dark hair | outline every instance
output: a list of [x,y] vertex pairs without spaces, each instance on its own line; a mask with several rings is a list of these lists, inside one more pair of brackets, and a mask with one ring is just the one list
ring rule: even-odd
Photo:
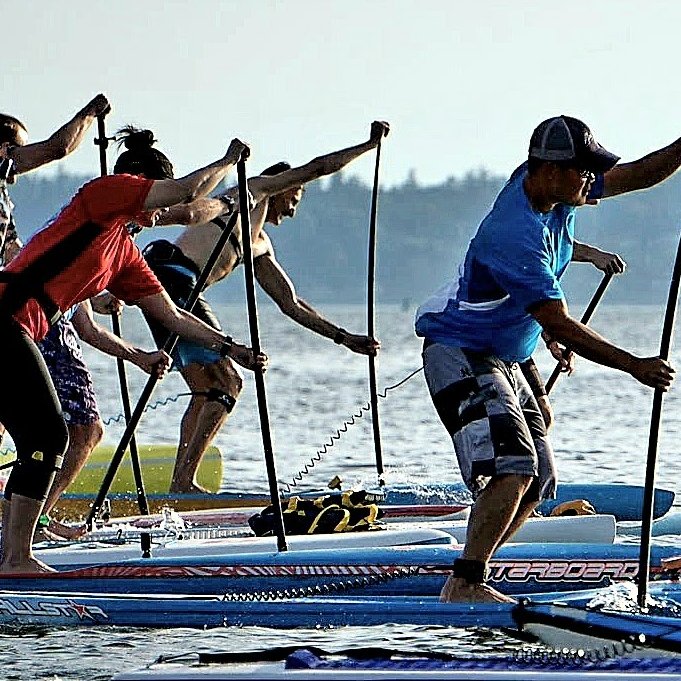
[[277,175],[281,173],[291,169],[291,165],[287,162],[281,161],[267,168],[259,173],[263,176],[270,176]]
[[175,178],[173,166],[167,156],[152,146],[156,141],[152,130],[141,130],[129,125],[120,129],[115,136],[119,146],[124,145],[127,150],[120,154],[114,166],[114,174],[125,173],[135,175],[144,175],[147,179],[159,180]]
[[550,164],[558,167],[562,169],[574,169],[581,170],[581,168],[574,160],[564,161],[548,161],[530,156],[527,162],[528,175],[535,175],[543,165]]
[[527,170],[529,175],[534,175],[541,167],[543,165],[547,162],[543,160],[535,158],[530,156],[527,162]]
[[14,117],[9,115],[0,113],[0,144],[9,142],[11,144],[17,144],[17,134],[20,129],[27,133],[27,128],[21,121]]

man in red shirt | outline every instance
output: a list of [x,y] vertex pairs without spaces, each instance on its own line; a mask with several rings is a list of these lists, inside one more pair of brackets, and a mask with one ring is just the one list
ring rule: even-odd
[[68,434],[54,388],[36,344],[64,311],[106,289],[128,303],[137,305],[147,314],[181,336],[221,352],[248,369],[267,365],[264,355],[255,356],[250,348],[240,345],[187,312],[176,307],[142,257],[127,231],[128,222],[144,221],[146,212],[203,196],[216,187],[247,147],[235,138],[223,158],[180,179],[146,179],[155,175],[140,167],[140,176],[116,175],[99,178],[84,185],[58,215],[30,239],[22,251],[3,272],[0,285],[0,334],[4,344],[0,367],[8,385],[15,387],[0,394],[0,418],[17,445],[17,460],[5,489],[2,532],[3,552],[0,573],[43,572],[51,569],[33,556],[30,543],[47,494],[68,443]]

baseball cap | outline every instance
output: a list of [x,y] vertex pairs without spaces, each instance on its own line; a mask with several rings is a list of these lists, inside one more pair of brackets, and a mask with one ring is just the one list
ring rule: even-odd
[[620,157],[608,151],[597,142],[586,124],[575,118],[563,115],[544,120],[533,132],[530,142],[529,156],[540,160],[573,164],[577,167],[596,172],[604,172],[609,170],[619,161]]

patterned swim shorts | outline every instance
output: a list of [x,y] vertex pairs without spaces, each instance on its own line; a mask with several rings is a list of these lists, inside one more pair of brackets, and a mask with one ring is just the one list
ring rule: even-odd
[[85,364],[75,328],[72,323],[61,318],[38,345],[44,358],[56,389],[62,408],[64,418],[67,424],[91,424],[100,418],[90,372]]
[[423,353],[425,376],[434,405],[453,441],[463,480],[475,497],[482,491],[491,478],[511,474],[533,477],[533,482],[528,493],[531,499],[540,500],[555,497],[556,476],[553,452],[539,407],[517,363],[505,362],[497,358],[438,343],[426,344]]

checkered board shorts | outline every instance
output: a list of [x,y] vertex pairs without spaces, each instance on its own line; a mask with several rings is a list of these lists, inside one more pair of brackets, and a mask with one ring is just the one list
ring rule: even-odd
[[438,343],[425,345],[423,353],[425,376],[434,405],[453,442],[463,480],[475,497],[482,491],[491,478],[501,475],[515,474],[535,478],[528,493],[530,499],[539,500],[555,497],[556,477],[553,452],[538,405],[517,363],[505,362],[497,358]]

